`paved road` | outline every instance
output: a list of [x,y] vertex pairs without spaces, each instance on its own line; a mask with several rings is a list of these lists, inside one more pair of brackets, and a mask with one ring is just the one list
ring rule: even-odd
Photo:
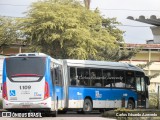
[[[2,120],[82,120],[82,117],[58,117],[54,118],[48,117],[47,118],[45,117],[43,118],[1,118],[3,119],[0,118]],[[83,117],[83,120],[117,120],[115,119],[106,118],[92,117]]]
[[52,119],[57,120],[83,120],[81,119],[86,120],[98,120],[96,119],[101,120],[114,120],[116,119],[105,118],[101,117],[101,114],[97,112],[94,112],[90,114],[78,114],[75,112],[69,112],[65,114],[58,114],[58,117],[49,117],[35,118],[3,118],[5,117],[1,118],[0,119],[1,120],[22,120],[20,119],[25,120],[31,120],[29,119],[34,120],[54,120]]

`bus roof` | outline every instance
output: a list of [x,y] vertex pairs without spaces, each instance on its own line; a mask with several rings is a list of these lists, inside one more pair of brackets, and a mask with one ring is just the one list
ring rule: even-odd
[[18,53],[20,54],[16,54],[16,56],[49,56],[49,55],[42,53]]
[[143,72],[143,70],[138,67],[131,64],[119,62],[115,62],[103,61],[87,60],[78,60],[68,59],[63,60],[65,61],[68,66],[87,67],[92,67],[101,68],[114,69],[129,70],[139,71]]
[[63,62],[57,59],[52,58],[51,56],[44,53],[20,53],[18,54],[14,55],[16,56],[9,56],[5,57],[8,58],[21,57],[45,57],[49,58],[52,62],[59,64],[63,64],[61,63]]

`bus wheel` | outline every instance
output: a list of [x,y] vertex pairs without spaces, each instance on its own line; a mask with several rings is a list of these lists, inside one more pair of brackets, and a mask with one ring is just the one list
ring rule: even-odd
[[100,113],[104,113],[105,111],[105,109],[100,109],[99,111]]
[[57,110],[55,111],[51,111],[50,114],[51,117],[57,117]]
[[92,107],[92,103],[90,99],[86,98],[84,101],[83,107],[83,111],[84,113],[88,113],[92,111],[93,105]]
[[50,111],[50,117],[57,117],[58,111],[58,99],[55,106],[55,111]]
[[134,109],[135,107],[134,101],[133,100],[129,100],[128,103],[127,108],[130,109]]
[[58,111],[58,113],[62,114],[66,114],[67,112],[67,110],[60,110],[62,111]]

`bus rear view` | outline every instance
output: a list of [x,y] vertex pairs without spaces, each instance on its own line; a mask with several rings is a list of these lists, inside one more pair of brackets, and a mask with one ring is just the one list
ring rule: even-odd
[[5,59],[3,65],[3,109],[6,109],[12,111],[18,110],[31,111],[43,111],[49,113],[52,111],[54,116],[56,116],[56,106],[54,106],[55,102],[53,100],[53,88],[52,84],[50,80],[49,59],[47,56],[16,56],[14,57],[10,57]]

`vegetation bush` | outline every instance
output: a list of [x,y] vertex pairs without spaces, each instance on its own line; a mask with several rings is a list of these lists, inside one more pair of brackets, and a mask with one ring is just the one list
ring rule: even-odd
[[2,100],[0,100],[0,108],[1,110],[3,106],[2,105]]
[[[134,117],[129,116],[131,117],[125,116],[116,116],[116,113],[119,113],[119,115],[123,113],[124,114],[128,114],[129,112],[133,113],[132,112],[136,114],[136,112],[141,114],[145,113],[145,109],[139,110],[137,109],[131,110],[124,108],[119,108],[117,109],[104,112],[105,113],[101,115],[104,117],[105,117],[109,118],[107,117],[119,120],[159,120],[160,118],[160,117],[140,117],[140,116],[138,117],[134,116],[136,117],[132,116]],[[151,110],[149,111],[147,112],[149,113],[153,111]]]
[[157,93],[150,93],[149,96],[149,108],[154,109],[152,108],[156,109],[158,106],[158,104]]

